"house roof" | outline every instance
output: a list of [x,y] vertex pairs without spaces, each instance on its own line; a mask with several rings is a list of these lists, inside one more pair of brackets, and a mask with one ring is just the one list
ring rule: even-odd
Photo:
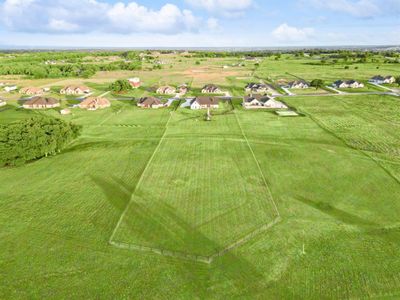
[[218,105],[219,103],[219,99],[215,97],[211,97],[199,96],[194,99],[192,103],[196,102],[200,105],[208,105],[206,106],[213,105]]
[[108,106],[111,104],[109,100],[105,98],[99,97],[87,97],[87,98],[83,100],[80,104],[80,106],[85,107],[89,107],[104,106]]
[[296,80],[289,83],[290,86],[302,84],[309,84],[305,81],[303,80]]
[[217,87],[219,86],[217,86],[213,84],[208,84],[206,85],[205,85],[203,89],[212,90],[220,89]]
[[86,90],[90,90],[90,88],[84,85],[67,85],[69,86],[65,86],[63,89],[63,90],[70,89],[74,90],[79,89],[84,91]]
[[37,96],[39,97],[34,97],[28,100],[23,104],[26,105],[52,105],[60,103],[58,102],[60,101],[54,98],[48,97],[43,97]]
[[144,97],[139,99],[138,103],[144,106],[160,105],[162,104],[161,100],[155,97]]
[[259,95],[258,94],[256,95],[248,96],[244,97],[244,101],[247,103],[249,103],[253,101],[254,100],[256,100],[263,103],[266,102],[271,99],[271,98],[267,96]]

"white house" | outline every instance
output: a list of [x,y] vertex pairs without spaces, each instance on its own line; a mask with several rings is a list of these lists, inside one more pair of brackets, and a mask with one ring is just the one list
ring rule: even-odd
[[245,86],[245,90],[247,93],[251,93],[264,94],[268,92],[273,92],[272,88],[268,85],[267,84],[255,83],[250,83]]
[[362,83],[354,80],[350,80],[346,81],[339,80],[335,82],[331,85],[335,88],[363,88],[365,85]]
[[302,80],[296,80],[298,81],[293,81],[288,84],[288,88],[293,89],[306,89],[310,87],[308,83]]
[[391,84],[395,83],[396,80],[394,76],[388,76],[384,77],[380,75],[376,76],[375,76],[369,80],[371,82],[377,84]]
[[288,107],[283,103],[279,101],[278,101],[271,97],[258,95],[254,95],[254,96],[245,97],[243,102],[243,106],[248,109],[268,108],[269,109],[287,109]]
[[0,100],[0,107],[5,106],[7,104],[5,100],[1,99]]
[[197,97],[191,102],[191,106],[190,106],[192,110],[205,109],[209,108],[212,109],[218,109],[219,107],[219,99],[215,97]]
[[11,85],[13,86],[6,86],[4,89],[4,91],[8,92],[15,91],[19,88],[15,85]]

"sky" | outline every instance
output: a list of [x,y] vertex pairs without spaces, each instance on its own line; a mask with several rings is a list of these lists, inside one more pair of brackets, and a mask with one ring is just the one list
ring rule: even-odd
[[305,46],[380,45],[400,45],[400,0],[150,0],[0,0],[0,46],[61,47],[172,47],[176,48],[193,47],[260,47]]

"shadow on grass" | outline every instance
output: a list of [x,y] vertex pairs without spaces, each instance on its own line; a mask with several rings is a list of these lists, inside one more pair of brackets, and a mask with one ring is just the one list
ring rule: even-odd
[[[119,217],[128,208],[123,220],[124,231],[128,230],[129,236],[135,235],[135,240],[139,240],[146,246],[162,248],[166,246],[165,251],[172,251],[175,245],[191,254],[203,248],[221,250],[223,246],[207,237],[195,227],[189,223],[176,213],[176,209],[164,202],[153,203],[149,205],[150,200],[141,198],[139,193],[133,194],[136,188],[136,184],[128,184],[121,179],[113,177],[106,178],[97,176],[91,176],[92,180],[103,192],[108,202]],[[172,262],[178,260],[174,265],[185,281],[189,278],[194,282],[193,289],[201,287],[206,291],[212,279],[223,277],[246,296],[246,292],[261,288],[263,280],[263,276],[254,265],[244,258],[229,251],[222,256],[215,259],[211,265],[182,260],[178,257],[170,258]],[[171,250],[166,247],[171,246]]]

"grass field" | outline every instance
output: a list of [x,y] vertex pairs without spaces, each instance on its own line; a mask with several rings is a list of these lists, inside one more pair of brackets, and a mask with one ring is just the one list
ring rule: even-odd
[[[0,123],[5,124],[37,114],[46,114],[83,125],[83,135],[61,153],[15,168],[0,168],[0,237],[1,299],[80,299],[84,298],[207,299],[397,299],[400,294],[400,261],[398,257],[400,242],[400,146],[399,97],[383,95],[322,95],[285,97],[284,102],[300,113],[299,117],[283,118],[268,110],[243,110],[240,100],[223,103],[220,109],[213,111],[211,122],[205,122],[205,112],[180,108],[178,100],[169,108],[153,110],[140,109],[131,101],[118,101],[119,95],[108,94],[112,108],[95,111],[72,109],[72,115],[61,116],[58,109],[39,111],[22,110],[16,98],[0,109]],[[277,81],[281,76],[293,79],[283,69],[309,80],[318,74],[328,81],[354,71],[322,66],[309,65],[307,59],[266,59],[254,74],[226,75],[221,67],[235,59],[202,60],[199,67],[219,70],[209,78],[220,77],[218,83],[236,96],[246,82],[270,78]],[[150,81],[145,87],[125,97],[140,96],[151,85],[167,78],[169,66],[157,71],[141,71]],[[176,65],[176,83],[191,77],[181,75],[192,66],[193,59],[170,58]],[[107,83],[117,73],[99,74],[88,82],[100,93],[106,90]],[[388,72],[397,65],[382,65],[379,73]],[[361,76],[362,81],[375,72],[372,66]],[[62,108],[72,104],[77,100],[62,100]],[[203,79],[200,75],[193,82],[200,86]],[[134,72],[127,72],[120,76],[132,76]]]

